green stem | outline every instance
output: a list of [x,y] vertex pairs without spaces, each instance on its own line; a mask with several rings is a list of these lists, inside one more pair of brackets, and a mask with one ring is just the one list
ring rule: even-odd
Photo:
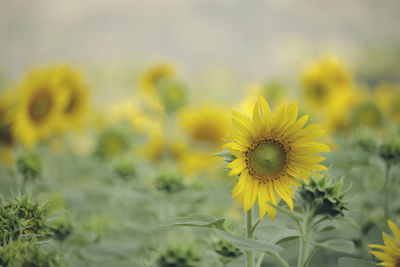
[[262,252],[259,257],[256,264],[256,267],[260,267],[265,254]]
[[[246,219],[245,223],[246,227],[246,237],[250,239],[253,239],[253,234],[252,230],[253,218],[252,207],[246,214]],[[246,253],[246,257],[247,267],[254,267],[254,252],[251,250],[247,250]]]
[[390,184],[389,180],[390,176],[390,164],[388,163],[386,163],[385,177],[384,180],[384,215],[385,221],[387,221],[389,217],[389,192]]
[[300,242],[299,247],[299,253],[297,267],[301,267],[306,266],[306,260],[308,256],[308,244],[310,229],[310,223],[312,219],[312,217],[307,209],[305,213],[303,224],[299,230],[302,234],[299,241]]

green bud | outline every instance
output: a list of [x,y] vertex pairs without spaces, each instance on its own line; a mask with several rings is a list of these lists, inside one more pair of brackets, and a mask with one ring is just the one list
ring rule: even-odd
[[388,138],[383,142],[379,148],[379,153],[382,158],[388,163],[391,164],[395,164],[400,163],[400,142],[398,138]]
[[35,180],[40,177],[42,170],[42,160],[39,154],[33,151],[26,151],[18,156],[16,161],[18,170],[24,178],[27,181],[31,181]]
[[230,243],[225,240],[221,239],[220,239],[213,242],[213,247],[214,251],[220,255],[221,259],[222,262],[227,263],[243,254],[243,252],[239,249],[234,246]]
[[111,158],[117,155],[120,155],[128,150],[130,146],[130,142],[128,134],[123,130],[125,129],[114,127],[116,128],[111,128],[101,133],[98,139],[97,146],[95,153],[98,156],[103,159]]
[[131,178],[135,178],[135,177],[137,173],[137,168],[135,164],[132,160],[126,158],[122,158],[115,161],[113,168],[114,173],[120,178],[126,181],[130,179]]
[[46,239],[50,232],[50,229],[46,223],[46,209],[44,206],[32,201],[28,196],[11,199],[13,200],[2,200],[0,208],[0,245],[3,242],[7,242],[10,240],[16,240],[20,238],[24,240],[29,240],[33,238],[40,239]]
[[177,110],[182,107],[186,103],[187,93],[186,87],[181,83],[175,80],[169,79],[163,79],[159,84],[159,89],[160,95],[165,107],[167,112],[173,112]]
[[353,142],[352,140],[353,145],[357,146],[363,149],[364,151],[369,152],[376,152],[378,148],[377,138],[375,133],[369,130],[365,129],[354,135]]
[[159,191],[163,191],[168,193],[170,194],[178,192],[184,189],[183,177],[181,173],[179,171],[170,169],[166,169],[162,171],[161,171],[155,181],[155,186]]
[[333,217],[340,215],[342,216],[347,209],[346,205],[349,204],[343,200],[346,193],[350,190],[350,187],[341,193],[343,182],[343,178],[336,182],[331,178],[326,175],[321,178],[316,178],[312,177],[308,184],[303,183],[299,191],[301,197],[305,205],[309,206],[310,209],[314,211],[314,215],[327,215]]
[[157,263],[159,267],[194,267],[199,266],[200,260],[201,260],[196,251],[192,247],[174,246],[168,248],[161,252],[157,259]]

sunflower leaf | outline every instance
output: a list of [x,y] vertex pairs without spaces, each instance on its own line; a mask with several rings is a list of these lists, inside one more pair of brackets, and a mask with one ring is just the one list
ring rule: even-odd
[[210,228],[214,227],[218,229],[224,229],[224,226],[225,218],[217,218],[211,215],[203,214],[198,213],[200,214],[196,214],[190,215],[186,217],[180,217],[172,220],[160,226],[181,226],[200,227],[206,227]]
[[266,226],[261,226],[256,229],[255,234],[260,240],[267,240],[273,243],[281,243],[297,238],[301,235],[299,231],[293,229],[289,229],[284,225],[264,225]]
[[221,238],[227,241],[236,247],[243,250],[249,250],[265,252],[270,252],[277,253],[282,250],[282,248],[269,241],[254,240],[230,233],[213,227],[215,234]]
[[331,239],[333,240],[328,240],[320,243],[314,242],[312,243],[317,247],[318,247],[343,253],[352,254],[355,252],[355,247],[353,242],[349,240],[337,239]]

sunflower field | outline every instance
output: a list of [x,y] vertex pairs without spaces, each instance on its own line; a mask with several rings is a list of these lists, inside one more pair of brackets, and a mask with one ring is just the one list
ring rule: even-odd
[[311,267],[315,266],[364,267],[377,266],[400,267],[400,39],[398,34],[400,2],[392,0],[382,3],[372,1],[337,2],[308,0],[301,3],[291,0],[257,2],[223,1],[65,1],[2,1],[0,10],[0,267],[84,267],[88,266],[201,267]]

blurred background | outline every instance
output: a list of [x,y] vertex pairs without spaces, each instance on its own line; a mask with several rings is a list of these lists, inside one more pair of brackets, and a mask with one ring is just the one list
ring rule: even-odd
[[[398,80],[400,76],[399,63],[400,37],[398,31],[400,20],[398,13],[400,3],[395,0],[388,0],[383,4],[373,0],[335,1],[308,0],[303,2],[286,0],[257,1],[251,4],[241,1],[130,1],[126,0],[108,1],[59,1],[41,0],[35,1],[23,0],[19,1],[2,1],[0,11],[0,71],[2,79],[11,82],[21,77],[26,69],[38,64],[60,62],[67,62],[78,65],[84,69],[96,88],[93,98],[99,101],[118,98],[125,92],[130,92],[135,79],[135,71],[155,61],[168,60],[175,62],[191,85],[193,91],[214,92],[213,97],[227,101],[223,92],[232,92],[240,95],[246,83],[271,78],[284,78],[297,83],[299,70],[307,60],[326,52],[333,52],[343,58],[352,66],[357,66],[358,78],[372,83],[378,74],[387,79]],[[208,98],[209,94],[201,93],[195,97]]]

